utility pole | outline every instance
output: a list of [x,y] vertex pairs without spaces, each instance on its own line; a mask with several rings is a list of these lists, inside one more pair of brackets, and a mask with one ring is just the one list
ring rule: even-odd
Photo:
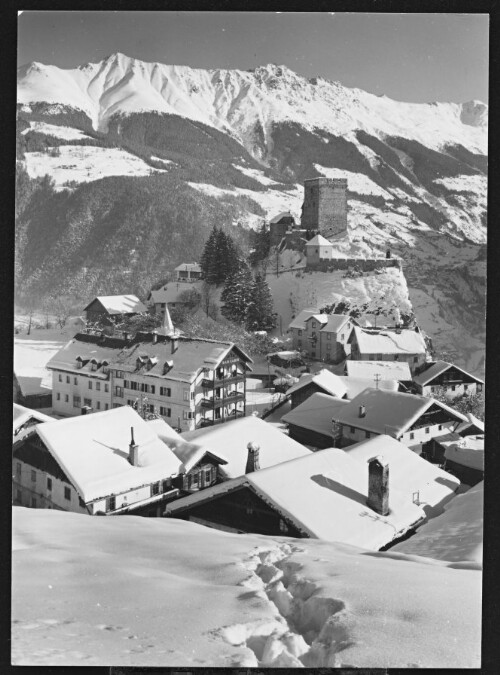
[[381,379],[381,375],[378,373],[376,373],[374,377],[375,383],[375,388],[378,389],[379,387],[379,382]]

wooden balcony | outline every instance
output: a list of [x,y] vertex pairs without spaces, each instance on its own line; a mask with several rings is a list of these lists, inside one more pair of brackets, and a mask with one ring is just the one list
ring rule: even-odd
[[206,378],[202,379],[201,386],[204,388],[208,388],[210,389],[220,387],[229,383],[235,383],[239,382],[244,381],[246,375],[242,373],[238,373],[235,375],[229,375],[223,378],[215,378],[214,380]]
[[225,395],[222,397],[217,397],[211,398],[206,397],[202,399],[200,403],[201,407],[210,409],[215,408],[237,402],[245,400],[245,392],[240,391]]
[[219,419],[202,418],[199,426],[203,428],[204,427],[217,425],[237,418],[244,417],[244,411],[235,410],[234,412],[225,417],[217,418]]

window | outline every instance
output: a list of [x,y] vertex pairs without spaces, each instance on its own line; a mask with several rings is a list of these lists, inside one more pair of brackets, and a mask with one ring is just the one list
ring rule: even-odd
[[189,393],[190,394],[189,390],[184,390],[183,393],[183,400],[185,401],[189,401],[190,399]]
[[81,397],[79,396],[73,396],[73,407],[78,408],[82,407],[81,406]]
[[312,330],[313,329],[315,329],[316,328],[316,324],[313,320],[311,323]]
[[66,383],[68,383],[69,385],[70,381],[70,376],[66,376]]
[[100,382],[96,382],[96,390],[99,391],[101,390],[101,384]]
[[21,464],[22,463],[18,462],[16,464],[16,472],[19,477],[21,474],[21,468],[22,470]]
[[481,383],[477,383],[476,387],[476,391],[479,393],[482,392],[483,388],[483,384]]
[[74,385],[77,385],[78,384],[78,380],[77,377],[74,377]]
[[417,363],[418,362],[418,358],[419,357],[415,356],[413,358],[413,363]]
[[298,335],[301,336],[302,336],[302,331],[300,328],[298,331]]
[[117,386],[115,386],[115,396],[119,397],[123,397],[123,387]]
[[160,387],[160,395],[170,397],[171,395],[171,388],[165,387]]
[[183,419],[187,420],[189,419],[193,419],[194,413],[190,411],[183,411]]
[[116,499],[114,495],[107,499],[107,509],[108,511],[112,511],[115,510],[116,506]]
[[35,470],[31,470],[31,480],[32,482],[36,482],[36,472]]
[[331,339],[331,333],[327,333],[327,340],[330,341]]
[[167,479],[166,479],[162,481],[162,491],[163,493],[168,492],[171,486],[171,482]]
[[60,393],[57,393],[56,396],[56,398],[59,402],[60,398]]
[[147,412],[152,413],[156,412],[155,411],[155,409],[154,404],[147,404],[146,407]]
[[194,472],[191,477],[191,481],[193,486],[198,486],[199,482],[199,476],[198,472]]
[[280,518],[279,527],[280,531],[284,533],[287,533],[288,531],[288,527],[282,518],[281,520]]
[[69,487],[64,487],[64,498],[69,501],[71,500],[71,488]]
[[425,429],[425,433],[428,434],[429,434],[430,430],[429,427],[426,427]]
[[68,403],[69,401],[69,395],[66,394],[65,397],[65,402]]
[[470,385],[464,384],[464,391],[467,391],[469,386]]
[[151,485],[151,495],[158,495],[160,490],[160,483],[158,482]]
[[94,373],[97,369],[97,363],[94,361],[92,361],[91,364],[91,371],[94,371]]
[[106,384],[105,383],[104,388],[105,393],[109,393],[109,386],[110,385]]
[[211,468],[205,470],[205,482],[208,483],[211,481]]
[[47,478],[47,490],[50,491],[52,490],[52,478],[48,477]]
[[96,403],[96,409],[99,410],[101,409],[101,403],[102,402],[98,401]]
[[115,372],[115,377],[118,378],[123,378],[123,371],[118,370],[116,371]]
[[137,382],[131,381],[130,384],[130,389],[133,390],[137,391],[139,388],[139,386]]
[[365,438],[368,439],[372,436],[371,435],[369,431],[366,431],[365,434]]
[[150,385],[150,390],[152,394],[155,394],[155,385]]
[[443,426],[442,424],[439,424],[438,429],[441,430],[442,430]]
[[108,410],[109,408],[109,404],[107,403],[103,404],[105,405],[105,410]]
[[456,386],[454,385],[452,385],[451,388],[452,391],[455,391],[456,390]]
[[350,433],[353,434],[355,433],[355,428],[351,426],[350,429]]
[[171,409],[163,406],[160,406],[160,415],[161,415],[165,417],[171,417]]
[[61,382],[62,382],[62,376],[60,373],[58,376],[58,381]]
[[326,345],[326,349],[327,351],[331,351],[331,344],[327,343]]
[[415,436],[414,432],[410,432],[410,439],[413,440]]
[[92,390],[92,382],[93,381],[89,380],[88,385],[88,389],[91,390]]
[[32,508],[36,508],[37,504],[36,498],[34,497],[32,497],[31,500],[31,506]]
[[84,398],[84,406],[91,407],[92,407],[92,400],[89,398]]

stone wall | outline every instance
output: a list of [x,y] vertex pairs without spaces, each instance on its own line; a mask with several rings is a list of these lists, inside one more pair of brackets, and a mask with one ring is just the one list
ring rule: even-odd
[[304,199],[302,210],[301,226],[306,229],[317,230],[324,236],[330,236],[347,230],[347,179],[330,179],[322,177],[304,181]]
[[367,259],[361,258],[335,258],[330,260],[325,260],[315,263],[307,263],[307,270],[316,271],[328,272],[340,270],[345,270],[356,267],[365,272],[370,272],[376,269],[381,269],[395,267],[402,270],[402,260],[395,258],[371,258]]

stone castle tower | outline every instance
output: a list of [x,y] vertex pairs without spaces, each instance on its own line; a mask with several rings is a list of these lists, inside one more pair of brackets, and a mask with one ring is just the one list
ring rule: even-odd
[[340,178],[334,179],[321,177],[304,180],[304,201],[302,207],[301,228],[316,231],[327,238],[347,231],[347,179]]

